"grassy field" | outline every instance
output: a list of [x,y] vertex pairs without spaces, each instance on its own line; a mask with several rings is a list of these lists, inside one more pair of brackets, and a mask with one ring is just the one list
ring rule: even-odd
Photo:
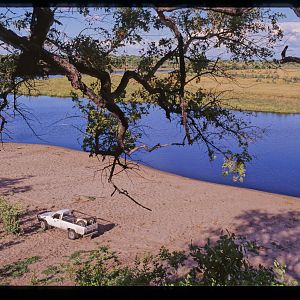
[[[215,79],[211,77],[202,77],[200,83],[191,82],[188,86],[188,89],[193,90],[200,88],[216,91],[227,91],[224,95],[226,99],[223,106],[229,105],[244,110],[284,113],[300,113],[300,68],[289,66],[285,66],[280,69],[260,69],[232,70],[228,71],[232,78],[219,77]],[[46,80],[39,80],[35,81],[35,90],[31,90],[31,95],[45,95],[59,97],[70,97],[72,91],[75,92],[66,78],[53,78]],[[137,83],[132,81],[127,88],[127,100],[130,100],[130,94],[141,87]],[[113,86],[117,86],[122,76],[117,74],[112,76],[112,80]],[[95,80],[88,76],[84,76],[83,81],[89,85]],[[28,91],[22,87],[21,93],[27,95]],[[159,73],[157,77],[163,77],[167,73]]]

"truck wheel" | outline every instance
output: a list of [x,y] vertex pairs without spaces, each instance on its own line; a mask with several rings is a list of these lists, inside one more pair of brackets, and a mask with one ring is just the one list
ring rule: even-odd
[[42,220],[40,223],[40,225],[43,231],[47,230],[49,227],[48,223],[46,221]]
[[84,227],[86,227],[86,223],[83,221],[79,221],[78,220],[77,225]]
[[72,229],[68,230],[68,237],[69,239],[74,240],[78,238],[78,234],[73,230]]

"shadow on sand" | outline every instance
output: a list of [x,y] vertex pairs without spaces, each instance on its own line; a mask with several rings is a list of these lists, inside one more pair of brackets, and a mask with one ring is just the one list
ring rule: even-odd
[[111,230],[115,227],[117,226],[117,225],[113,223],[108,223],[110,224],[104,224],[106,225],[100,224],[98,224],[98,229],[97,233],[94,234],[93,233],[92,238],[94,238],[98,237],[102,235],[106,232]]
[[[240,215],[235,218],[238,224],[232,229],[230,231],[236,234],[245,236],[250,240],[256,241],[259,246],[261,246],[260,257],[262,259],[262,263],[272,265],[275,259],[285,263],[287,266],[287,273],[300,282],[300,212],[294,211],[283,212],[279,214],[269,213],[259,210],[250,210]],[[227,228],[214,229],[211,228],[206,231],[211,236],[220,236]]]
[[[33,210],[31,211],[27,211],[21,214],[19,221],[20,221],[20,225],[22,230],[21,236],[17,238],[19,239],[9,241],[4,243],[0,241],[0,251],[9,248],[13,247],[13,246],[21,243],[25,240],[21,237],[25,237],[36,233],[40,227],[40,225],[37,221],[36,214],[37,216],[38,210]],[[5,231],[0,232],[5,234],[3,235],[6,235]]]
[[23,242],[24,241],[23,239],[21,240],[10,241],[3,243],[0,242],[0,251],[2,251],[2,250],[10,248],[14,246]]
[[21,177],[17,178],[8,178],[0,177],[0,193],[4,196],[6,196],[12,193],[14,194],[16,193],[20,193],[24,192],[29,191],[33,188],[29,185],[17,186],[19,185],[25,181],[25,180],[33,177],[35,177],[30,175],[30,176]]
[[22,228],[24,236],[25,235],[31,235],[38,232],[39,229],[41,228],[40,225],[39,221],[37,219],[37,214],[40,213],[41,210],[40,209],[36,209],[34,210],[28,211],[22,214],[20,218],[20,224]]

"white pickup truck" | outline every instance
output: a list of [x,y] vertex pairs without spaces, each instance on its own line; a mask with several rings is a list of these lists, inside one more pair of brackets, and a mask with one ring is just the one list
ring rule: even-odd
[[68,231],[68,239],[74,240],[80,237],[90,235],[98,231],[98,225],[96,222],[96,218],[91,216],[86,217],[87,215],[83,217],[79,217],[74,215],[75,210],[67,209],[63,209],[58,211],[52,212],[44,212],[37,215],[38,220],[40,221],[40,225],[43,230],[46,230],[52,227],[63,229]]

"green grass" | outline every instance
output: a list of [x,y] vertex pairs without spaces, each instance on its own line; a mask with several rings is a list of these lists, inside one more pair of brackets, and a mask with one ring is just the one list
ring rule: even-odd
[[[188,85],[188,89],[193,90],[201,88],[208,90],[222,91],[226,90],[226,99],[224,106],[232,107],[243,110],[267,112],[286,113],[300,113],[300,85],[299,68],[288,65],[278,69],[244,69],[229,70],[228,73],[232,76],[234,80],[230,80],[224,77],[220,77],[216,80],[210,77],[202,77],[200,83],[192,82]],[[43,95],[57,97],[70,97],[75,90],[71,87],[70,82],[65,78],[53,78],[46,80],[39,80],[35,81],[35,89],[31,89],[30,94],[34,96]],[[142,86],[133,81],[130,81],[126,90],[126,96],[125,100],[130,101],[130,95]],[[112,81],[113,89],[120,82],[122,75],[112,75]],[[83,81],[90,86],[94,79],[88,76],[83,76]],[[28,95],[28,91],[23,87],[20,94]],[[158,73],[158,77],[166,76],[166,73]],[[77,92],[79,96],[83,95]]]

